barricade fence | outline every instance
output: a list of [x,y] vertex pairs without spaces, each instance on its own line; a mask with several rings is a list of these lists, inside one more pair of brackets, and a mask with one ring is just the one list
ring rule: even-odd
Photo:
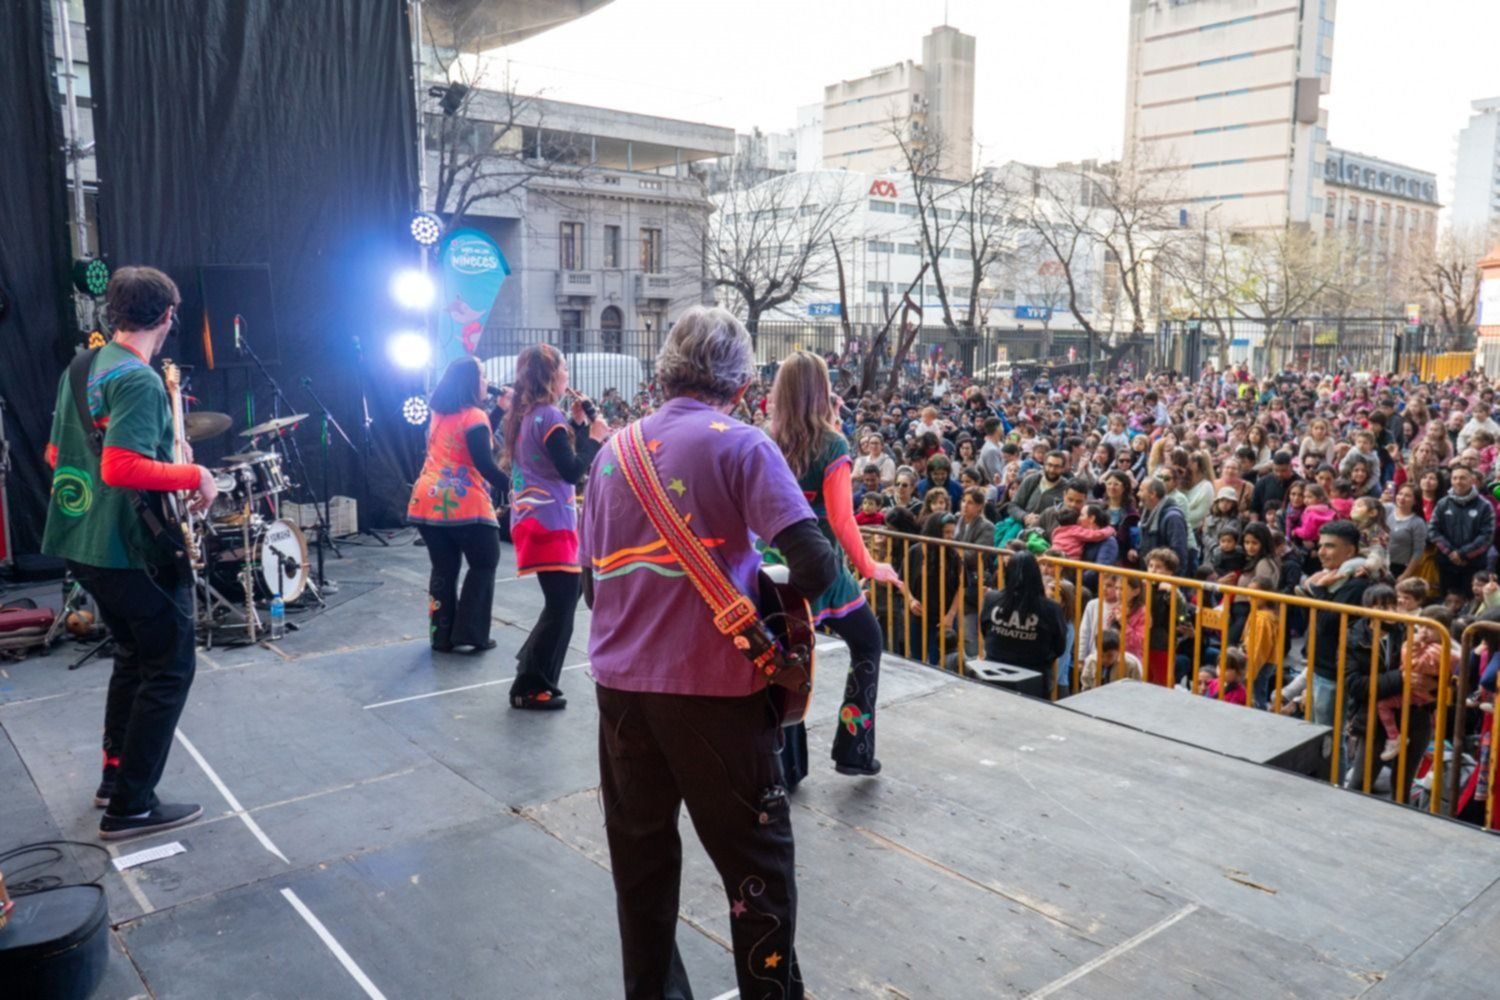
[[[1460,785],[1468,786],[1484,804],[1484,827],[1493,830],[1495,763],[1491,715],[1478,728],[1484,735],[1480,757],[1465,779],[1461,768],[1465,731],[1469,655],[1478,626],[1469,627],[1456,668],[1452,637],[1442,624],[1416,615],[1326,602],[1299,595],[1166,575],[1045,555],[1038,558],[1048,596],[1062,605],[1070,636],[1064,653],[1042,668],[1049,701],[1095,686],[1127,680],[1129,657],[1139,662],[1143,682],[1175,687],[1183,680],[1196,696],[1215,678],[1219,700],[1238,699],[1235,688],[1224,682],[1231,648],[1246,655],[1246,670],[1236,686],[1248,710],[1291,711],[1291,704],[1309,722],[1318,714],[1333,730],[1328,782],[1373,794],[1377,773],[1375,727],[1384,725],[1379,709],[1386,707],[1399,731],[1391,781],[1392,799],[1433,813],[1458,814]],[[863,526],[866,543],[877,560],[892,562],[905,584],[905,593],[891,584],[866,583],[866,597],[882,627],[887,651],[968,676],[970,660],[983,657],[986,597],[1003,593],[1005,568],[1012,550]],[[1418,629],[1427,629],[1440,650],[1435,693],[1413,686]],[[1320,643],[1336,642],[1331,710],[1317,708],[1317,697],[1328,695],[1328,678],[1315,674]],[[1378,704],[1381,674],[1400,669],[1400,706]],[[1120,633],[1119,659],[1106,674],[1101,663],[1106,630]],[[1366,687],[1358,706],[1350,704],[1349,690],[1357,682]],[[1362,730],[1348,715],[1364,710]],[[1288,661],[1295,652],[1305,661],[1298,667]],[[1164,634],[1153,651],[1152,633]],[[1500,640],[1500,625],[1496,625],[1490,641]],[[1336,628],[1325,627],[1329,616],[1336,616]]]

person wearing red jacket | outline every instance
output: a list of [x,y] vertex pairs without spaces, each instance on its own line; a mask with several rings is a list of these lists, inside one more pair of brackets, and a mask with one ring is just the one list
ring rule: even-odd
[[[181,298],[168,275],[148,267],[124,267],[114,273],[106,290],[106,308],[114,339],[96,352],[87,372],[88,427],[82,417],[66,371],[60,380],[47,454],[53,477],[42,551],[65,559],[74,578],[91,594],[114,638],[115,658],[105,709],[102,776],[94,802],[106,810],[99,826],[101,839],[112,840],[144,835],[190,823],[203,813],[198,804],[160,802],[155,793],[196,668],[191,580],[178,573],[170,544],[149,532],[134,507],[133,491],[190,492],[193,507],[205,510],[217,494],[211,472],[203,466],[170,462],[175,438],[165,385],[149,363],[172,330]],[[103,433],[102,455],[96,455],[91,439],[96,430]]]

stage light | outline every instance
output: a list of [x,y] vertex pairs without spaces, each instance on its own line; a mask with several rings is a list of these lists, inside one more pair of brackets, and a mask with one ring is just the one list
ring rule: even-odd
[[101,258],[81,258],[74,261],[72,268],[72,279],[76,289],[81,293],[95,297],[105,295],[110,275],[109,265]]
[[431,306],[436,296],[436,289],[431,279],[420,270],[410,269],[396,273],[391,285],[391,293],[396,302],[404,308],[416,310],[425,310]]
[[405,331],[393,335],[387,345],[388,355],[392,362],[400,367],[412,370],[426,368],[431,359],[431,345],[424,333],[412,331]]
[[428,212],[419,212],[413,217],[410,227],[411,235],[418,244],[425,247],[429,247],[435,245],[441,237],[442,229],[442,222],[435,214]]
[[404,419],[413,426],[424,426],[429,418],[429,407],[427,401],[421,396],[414,395],[410,397],[403,403],[402,410]]

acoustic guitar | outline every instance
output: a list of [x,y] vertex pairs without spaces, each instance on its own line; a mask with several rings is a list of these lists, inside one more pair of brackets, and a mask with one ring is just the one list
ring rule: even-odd
[[815,663],[815,635],[810,606],[806,599],[790,585],[788,567],[778,564],[767,564],[759,572],[759,609],[762,620],[774,637],[777,654],[773,662],[777,669],[769,675],[770,693],[783,727],[797,725],[806,719],[812,695]]

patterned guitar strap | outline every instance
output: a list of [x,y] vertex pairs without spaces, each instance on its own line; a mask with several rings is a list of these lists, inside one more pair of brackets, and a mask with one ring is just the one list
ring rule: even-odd
[[780,669],[774,637],[762,620],[754,604],[733,585],[670,501],[661,483],[645,443],[640,423],[635,421],[613,439],[626,481],[656,531],[711,611],[715,628],[729,639],[760,673],[773,680]]

